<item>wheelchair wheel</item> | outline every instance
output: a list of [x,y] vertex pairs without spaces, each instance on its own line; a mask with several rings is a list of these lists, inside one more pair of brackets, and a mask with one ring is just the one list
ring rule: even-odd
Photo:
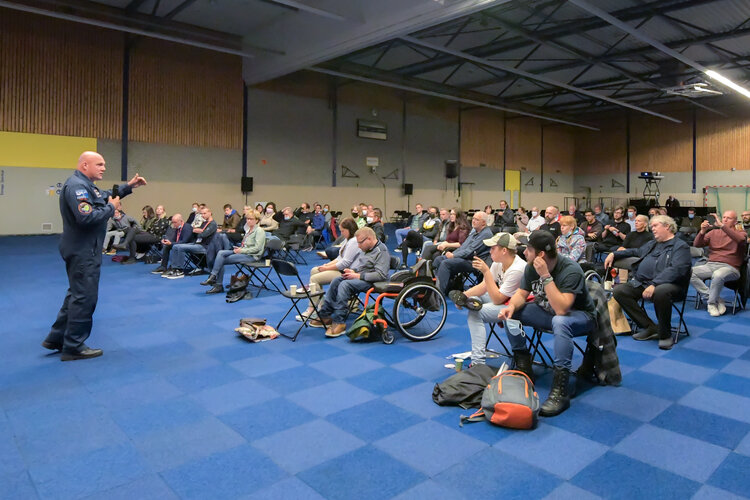
[[431,283],[416,282],[403,289],[395,299],[393,310],[393,318],[396,327],[404,336],[413,341],[421,341],[428,340],[435,336],[444,325],[447,314],[447,308],[445,299],[441,292]]
[[592,269],[585,272],[585,280],[587,281],[592,280],[590,281],[595,281],[601,284],[602,284],[604,280],[603,279],[595,270]]
[[388,345],[393,343],[395,341],[395,337],[391,331],[387,329],[381,332],[381,339],[383,343]]

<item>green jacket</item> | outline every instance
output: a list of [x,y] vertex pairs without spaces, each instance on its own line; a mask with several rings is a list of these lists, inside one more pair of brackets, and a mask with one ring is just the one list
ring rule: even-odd
[[243,239],[239,254],[240,253],[254,257],[258,259],[263,255],[266,240],[265,231],[257,225],[252,231],[246,233]]

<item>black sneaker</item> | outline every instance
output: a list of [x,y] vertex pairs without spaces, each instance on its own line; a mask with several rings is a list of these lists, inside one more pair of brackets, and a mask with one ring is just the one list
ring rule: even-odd
[[160,266],[150,272],[153,274],[157,274],[162,275],[167,272],[167,269],[165,268],[166,267]]
[[458,307],[464,307],[468,309],[468,310],[477,311],[481,309],[483,304],[478,298],[474,297],[467,297],[462,291],[458,290],[453,290],[449,292],[449,297],[454,303]]
[[632,337],[635,340],[643,341],[659,339],[659,335],[658,330],[654,327],[649,327],[640,330],[633,334]]

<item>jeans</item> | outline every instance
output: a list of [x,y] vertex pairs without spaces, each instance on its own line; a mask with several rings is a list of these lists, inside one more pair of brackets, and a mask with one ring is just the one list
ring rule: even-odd
[[466,272],[471,272],[474,270],[470,261],[460,258],[455,258],[449,259],[442,255],[435,258],[433,262],[433,267],[437,280],[436,284],[443,294],[447,296],[449,283],[452,277],[458,274]]
[[348,303],[350,298],[361,292],[366,291],[372,287],[372,283],[358,279],[351,279],[347,280],[340,276],[334,279],[331,283],[325,295],[323,305],[319,310],[321,318],[331,318],[334,323],[344,323],[349,312],[349,308]]
[[107,231],[105,234],[103,249],[106,251],[110,244],[114,245],[118,245],[121,238],[125,235],[124,231],[116,230],[112,231]]
[[220,250],[217,254],[212,268],[211,275],[215,276],[217,280],[217,285],[223,284],[224,272],[224,267],[229,264],[249,263],[254,262],[258,259],[250,255],[239,253],[235,254],[233,250]]
[[471,356],[472,364],[485,364],[485,349],[487,338],[487,333],[485,323],[497,323],[498,319],[498,313],[507,306],[503,304],[501,305],[495,305],[492,301],[488,293],[478,297],[483,303],[482,308],[478,311],[469,310],[467,321],[471,339]]
[[[720,262],[713,262],[709,261],[702,265],[693,267],[690,282],[703,299],[708,301],[708,304],[717,304],[720,299],[721,292],[725,283],[740,279],[740,271],[729,264]],[[707,279],[711,279],[710,288],[703,281]]]
[[[677,285],[669,283],[656,286],[651,300],[653,301],[658,324],[659,338],[666,339],[671,337],[671,327],[672,303],[684,300],[686,289]],[[640,328],[652,328],[656,326],[639,303],[645,288],[643,285],[635,286],[625,283],[615,286],[613,293],[614,298],[621,306],[623,310],[636,324]]]
[[395,231],[396,243],[397,246],[400,246],[407,234],[412,230],[411,227],[406,227],[404,228],[400,228]]
[[[571,310],[567,315],[554,315],[534,303],[528,303],[521,310],[514,313],[513,318],[519,320],[523,325],[552,332],[554,336],[554,345],[553,354],[555,367],[571,370],[572,366],[573,346],[573,337],[585,335],[592,331],[594,327],[594,319],[583,311]],[[520,351],[528,349],[525,337],[510,334],[506,325],[506,334],[513,351]]]
[[196,243],[185,243],[181,244],[174,244],[172,247],[172,254],[171,259],[172,267],[183,269],[187,268],[188,263],[187,256],[188,253],[199,254],[205,254],[206,250],[203,245]]

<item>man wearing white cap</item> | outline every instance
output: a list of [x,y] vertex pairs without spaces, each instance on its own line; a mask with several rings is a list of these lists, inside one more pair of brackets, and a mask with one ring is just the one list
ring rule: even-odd
[[484,245],[490,248],[490,255],[493,265],[489,266],[480,258],[475,256],[472,262],[472,267],[482,273],[484,280],[477,285],[464,292],[455,290],[450,293],[451,298],[458,307],[465,306],[468,310],[468,325],[471,337],[472,351],[471,358],[473,364],[485,364],[486,328],[484,323],[494,323],[498,321],[498,312],[506,307],[505,304],[518,288],[526,266],[526,262],[516,254],[517,241],[510,233],[500,232],[487,239],[483,240]]

